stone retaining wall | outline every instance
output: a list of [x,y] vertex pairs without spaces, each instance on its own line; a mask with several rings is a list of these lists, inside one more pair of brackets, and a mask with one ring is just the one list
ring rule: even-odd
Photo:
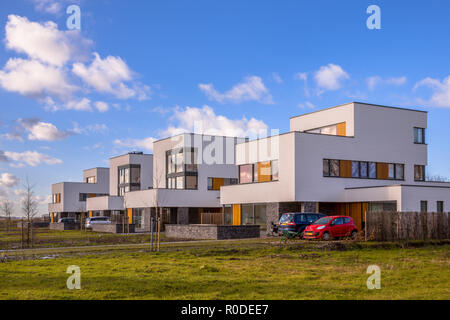
[[255,225],[238,226],[218,225],[166,225],[165,236],[169,238],[185,239],[206,240],[242,239],[253,238],[260,238],[260,227]]
[[[92,227],[92,231],[95,232],[106,233],[119,234],[124,233],[128,233],[128,225],[123,226],[122,224],[93,224]],[[129,228],[129,233],[135,233],[135,225],[130,223]]]
[[51,223],[50,226],[50,230],[64,231],[69,230],[80,230],[80,224],[78,223]]

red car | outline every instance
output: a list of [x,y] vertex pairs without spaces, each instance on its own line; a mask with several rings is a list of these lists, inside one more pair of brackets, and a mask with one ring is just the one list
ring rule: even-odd
[[319,219],[307,227],[304,232],[304,239],[318,239],[329,240],[333,238],[342,237],[346,237],[350,236],[354,238],[357,234],[358,230],[352,218],[347,216],[327,216]]

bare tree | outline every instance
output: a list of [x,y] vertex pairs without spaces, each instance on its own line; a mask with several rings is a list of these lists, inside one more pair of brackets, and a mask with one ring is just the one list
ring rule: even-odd
[[32,238],[33,228],[33,219],[38,213],[38,203],[36,199],[34,189],[35,185],[30,184],[28,176],[24,185],[25,191],[24,196],[22,200],[22,211],[26,217],[27,227],[27,240],[28,246],[30,243],[30,231]]
[[11,216],[13,212],[13,203],[8,199],[7,199],[3,201],[0,208],[1,212],[3,213],[6,218],[6,231],[9,232],[10,223],[11,219]]
[[426,180],[426,181],[435,182],[450,182],[450,179],[444,176],[436,175],[427,175]]

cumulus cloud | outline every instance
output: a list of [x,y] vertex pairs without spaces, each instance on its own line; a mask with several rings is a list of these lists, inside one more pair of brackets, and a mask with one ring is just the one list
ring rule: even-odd
[[99,101],[95,103],[95,106],[98,111],[102,113],[107,112],[109,109],[109,105],[107,103],[100,101]]
[[209,99],[214,100],[220,103],[224,103],[228,102],[235,103],[240,103],[246,101],[257,101],[264,104],[274,104],[273,100],[267,88],[264,84],[261,78],[257,76],[250,76],[245,78],[243,82],[237,84],[231,89],[225,93],[221,93],[215,89],[213,84],[199,84],[199,89],[207,95]]
[[283,80],[280,75],[276,73],[272,73],[272,77],[275,82],[280,84],[283,83]]
[[[51,14],[59,14],[63,11],[64,5],[68,4],[70,2],[67,0],[32,0],[37,11],[43,12]],[[75,0],[71,0],[70,3],[76,2],[80,2]]]
[[298,107],[301,109],[314,109],[315,107],[315,105],[308,101],[306,101],[306,102],[298,104]]
[[420,87],[427,87],[431,89],[432,93],[430,98],[426,100],[421,100],[421,103],[431,106],[440,107],[450,108],[450,75],[441,81],[439,79],[435,79],[430,77],[428,77],[416,83],[414,90],[418,89]]
[[59,31],[56,23],[49,21],[44,23],[32,22],[25,17],[21,17],[16,15],[9,15],[5,30],[6,34],[5,44],[8,49],[13,50],[19,53],[24,53],[34,60],[38,60],[51,65],[61,67],[71,60],[75,59],[86,58],[87,50],[92,43],[92,41],[82,38],[79,31]]
[[[5,48],[27,57],[11,57],[0,71],[0,85],[4,90],[17,93],[35,99],[44,106],[46,110],[56,111],[61,110],[94,111],[89,97],[80,97],[80,91],[84,94],[92,94],[91,90],[81,90],[82,84],[100,93],[107,94],[122,99],[134,98],[140,100],[150,99],[150,87],[136,81],[136,74],[132,72],[122,58],[109,56],[103,60],[98,53],[93,53],[94,59],[90,64],[86,64],[91,56],[92,41],[82,37],[80,32],[76,30],[61,31],[54,22],[50,21],[41,23],[31,21],[24,17],[10,14],[5,29]],[[53,8],[57,1],[34,1],[39,8]],[[93,106],[101,112],[105,112],[107,108],[105,102],[98,102]]]
[[11,161],[13,161],[12,166],[15,167],[22,167],[28,165],[34,167],[43,164],[51,165],[62,164],[62,160],[48,156],[49,155],[42,154],[36,151],[26,151],[21,153],[6,151],[5,156]]
[[19,178],[18,178],[12,174],[8,173],[2,173],[0,176],[0,186],[2,186],[6,188],[12,188],[18,185],[20,181]]
[[139,139],[122,139],[124,140],[118,139],[113,142],[117,146],[123,148],[134,149],[138,149],[147,151],[152,152],[153,150],[153,142],[158,140],[152,137],[147,137],[149,138]]
[[18,122],[25,130],[29,132],[28,138],[29,140],[46,141],[52,141],[63,140],[74,133],[69,131],[60,130],[54,125],[50,123],[43,122],[38,119],[19,119]]
[[343,81],[350,78],[349,74],[343,70],[341,66],[329,63],[327,66],[323,66],[315,73],[314,78],[316,82],[318,88],[322,91],[327,90],[331,91],[340,89]]
[[6,156],[4,151],[0,150],[0,162],[7,162],[9,161],[7,156]]
[[370,90],[374,90],[376,86],[383,84],[390,85],[400,86],[405,84],[407,80],[406,76],[401,77],[397,77],[385,78],[385,79],[379,76],[371,76],[366,79],[367,85]]
[[171,125],[168,129],[163,132],[163,135],[170,136],[176,135],[182,133],[190,132],[213,135],[235,136],[240,137],[251,136],[255,136],[268,129],[268,127],[264,122],[254,118],[248,119],[244,117],[241,119],[230,119],[224,116],[216,114],[210,106],[205,105],[201,108],[188,107],[184,108],[178,108],[175,112],[171,119],[175,124]]
[[98,53],[94,53],[94,61],[88,66],[82,63],[75,63],[72,68],[72,72],[83,80],[86,84],[100,92],[109,93],[121,99],[126,99],[136,97],[141,100],[148,99],[147,92],[151,89],[147,86],[140,86],[137,84],[133,84],[133,87],[129,87],[124,83],[131,81],[134,77],[133,73],[125,62],[119,57],[108,56],[103,60]]
[[67,77],[62,69],[54,66],[48,65],[36,60],[27,60],[19,58],[10,58],[0,73],[0,86],[8,91],[20,93],[22,95],[30,97],[43,99],[48,95],[55,96],[60,99],[65,99],[76,91],[77,87],[69,83]]

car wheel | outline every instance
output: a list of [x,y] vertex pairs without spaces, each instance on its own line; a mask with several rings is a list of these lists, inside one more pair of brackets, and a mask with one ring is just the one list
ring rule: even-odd
[[351,233],[351,238],[354,239],[355,239],[358,233],[356,230],[353,230]]
[[329,239],[331,238],[329,233],[327,232],[326,231],[323,235],[323,240],[327,241],[331,240]]

